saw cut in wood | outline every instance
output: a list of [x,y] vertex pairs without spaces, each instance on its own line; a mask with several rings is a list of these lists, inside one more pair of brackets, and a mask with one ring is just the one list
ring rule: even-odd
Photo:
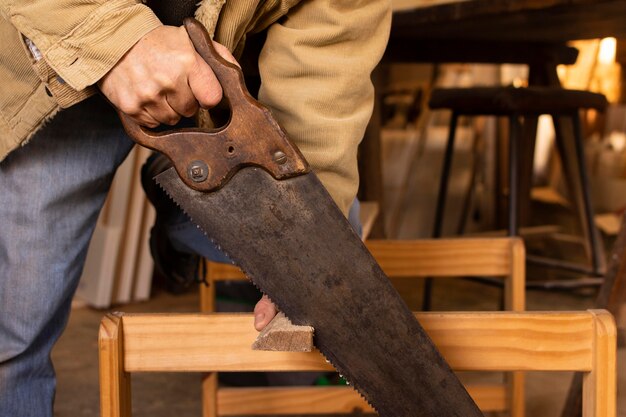
[[302,352],[311,352],[313,349],[313,339],[314,329],[310,326],[301,326],[295,325],[280,311],[272,320],[259,334],[252,346],[252,350],[279,351]]

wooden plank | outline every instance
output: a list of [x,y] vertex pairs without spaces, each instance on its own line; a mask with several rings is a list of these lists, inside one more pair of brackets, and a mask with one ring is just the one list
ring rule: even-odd
[[154,207],[145,198],[143,206],[143,212],[141,230],[141,240],[139,250],[139,254],[136,267],[136,274],[133,291],[133,301],[144,301],[149,299],[151,293],[154,264],[149,246],[149,239],[150,231],[156,219],[156,213]]
[[357,409],[367,412],[373,411],[364,399],[350,388],[345,387],[316,387],[282,388],[223,388],[218,391],[217,402],[220,415],[225,416],[250,415],[265,415],[298,414],[307,409],[307,414],[327,414],[350,413]]
[[[222,281],[239,280],[244,280],[248,278],[245,275],[238,267],[234,265],[207,261],[207,276],[210,276],[212,280]],[[210,290],[210,285],[209,287],[201,286],[201,292],[205,292]],[[208,301],[208,296],[206,301],[203,298],[203,302],[212,303],[212,301]],[[203,309],[202,311],[214,311],[212,310],[207,310]]]
[[[415,314],[453,369],[498,371],[509,370],[591,370],[592,336],[595,316],[587,312],[561,313],[524,313],[495,312],[491,313],[421,313]],[[249,314],[163,315],[125,315],[123,319],[125,338],[125,370],[130,371],[281,371],[304,370],[333,370],[317,352],[308,353],[252,351],[250,347],[257,335],[253,327],[253,316]]]
[[[349,387],[340,386],[338,387],[286,387],[272,388],[223,388],[218,393],[217,399],[219,415],[224,416],[251,415],[269,415],[300,414],[304,410],[309,414],[328,414],[351,413],[357,409],[368,414],[374,411],[365,400],[355,391]],[[506,406],[505,392],[502,386],[484,385],[468,387],[468,391],[482,411],[504,411]]]
[[517,238],[510,241],[510,248],[511,270],[510,277],[504,281],[505,309],[513,311],[524,311],[526,306],[526,259],[525,246],[522,239]]
[[124,224],[123,231],[123,236],[120,243],[120,251],[116,273],[116,284],[115,291],[112,296],[112,303],[117,304],[124,304],[131,301],[134,284],[137,277],[136,272],[138,257],[141,246],[141,229],[143,213],[143,207],[146,200],[145,194],[141,188],[140,179],[140,171],[143,163],[151,151],[146,148],[135,146],[126,162],[131,164],[130,185],[128,192],[128,199],[123,220]]
[[616,417],[616,385],[617,381],[616,372],[616,331],[613,317],[604,310],[595,310],[598,319],[594,321],[595,327],[593,344],[592,371],[583,376],[583,386],[582,417]]
[[295,325],[285,316],[283,312],[279,312],[262,331],[258,335],[252,346],[252,350],[276,351],[299,352],[311,352],[313,349],[313,335],[314,329],[310,326],[301,326]]
[[511,271],[510,241],[506,239],[467,239],[410,240],[368,240],[366,245],[387,275],[394,278],[424,276],[434,277],[451,276],[509,276]]
[[218,417],[217,407],[218,381],[218,374],[215,372],[213,372],[203,375],[202,384],[202,394],[203,398],[202,403],[202,417]]
[[122,367],[124,353],[123,348],[122,324],[119,316],[112,314],[107,314],[101,322],[99,333],[99,357],[100,405],[100,417],[131,417],[131,393],[130,376]]
[[[511,254],[511,241],[506,238],[476,238],[470,239],[409,240],[367,240],[365,244],[388,277],[401,278],[411,278],[428,276],[432,277],[469,276],[508,276],[512,273]],[[210,276],[218,280],[240,280],[246,278],[237,267],[231,265],[211,263]],[[520,267],[518,262],[517,267],[519,272]]]
[[128,158],[118,169],[111,185],[104,210],[100,213],[94,234],[89,247],[83,271],[76,294],[78,298],[82,299],[92,306],[98,308],[106,308],[110,305],[118,284],[116,273],[121,254],[120,247],[122,243],[124,222],[132,175],[132,162]]

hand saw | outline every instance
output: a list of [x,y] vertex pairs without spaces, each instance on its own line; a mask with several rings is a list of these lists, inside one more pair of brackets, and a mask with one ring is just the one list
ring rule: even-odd
[[186,129],[155,133],[142,128],[125,115],[120,114],[126,131],[138,143],[167,155],[174,166],[156,177],[156,181],[191,218],[295,324],[314,326],[315,346],[382,417],[476,417],[482,414],[333,201],[295,145],[291,142],[267,109],[251,97],[244,86],[242,70],[221,58],[214,50],[209,36],[203,26],[193,19],[186,19],[184,24],[197,51],[212,68],[220,82],[231,109],[231,117],[225,127],[216,130]]

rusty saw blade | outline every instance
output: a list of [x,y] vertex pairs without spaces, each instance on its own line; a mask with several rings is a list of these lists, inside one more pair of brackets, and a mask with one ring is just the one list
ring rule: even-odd
[[358,392],[384,417],[478,417],[482,414],[405,304],[297,149],[287,138],[267,109],[250,97],[243,85],[240,69],[219,59],[204,28],[193,20],[186,20],[185,25],[197,51],[213,68],[231,105],[231,121],[222,129],[215,131],[192,129],[162,133],[147,132],[121,114],[126,130],[137,142],[165,153],[175,165],[156,177],[157,182],[190,217],[295,324],[314,326],[315,345]]
[[220,190],[208,193],[192,190],[183,183],[172,167],[157,177],[157,181],[171,197],[248,276],[260,290],[269,296],[294,324],[314,326],[315,331],[315,345],[352,386],[356,388],[381,416],[392,417],[464,417],[481,416],[480,412],[383,273],[314,174],[310,173],[278,182],[261,168],[250,167],[241,170]]

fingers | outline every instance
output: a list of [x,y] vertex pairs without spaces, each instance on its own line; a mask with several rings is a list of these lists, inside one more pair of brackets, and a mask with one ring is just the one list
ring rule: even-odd
[[149,114],[153,118],[161,124],[174,125],[180,120],[181,114],[172,108],[165,97],[158,102],[152,102],[144,105],[145,112]]
[[256,305],[254,309],[254,326],[257,331],[260,331],[267,326],[277,313],[276,307],[271,301],[267,295],[263,295],[263,296]]
[[[218,104],[222,98],[222,89],[217,78],[210,67],[195,50],[184,27],[161,26],[150,32],[134,45],[110,71],[97,83],[104,94],[116,107],[142,125],[155,128],[160,123],[171,125],[175,124],[183,117],[192,117],[200,106],[210,108]],[[224,46],[214,42],[217,53],[229,62],[238,65],[231,53]]]
[[199,107],[198,102],[194,96],[191,89],[188,84],[187,84],[177,90],[175,94],[173,92],[166,95],[165,99],[170,108],[179,116],[188,117],[194,116]]
[[221,101],[223,92],[222,88],[217,79],[210,66],[196,53],[195,56],[195,64],[189,73],[188,85],[192,94],[200,105],[204,108],[210,108],[215,106]]
[[[203,108],[212,108],[222,100],[223,91],[218,80],[210,66],[204,61],[200,55],[196,53],[196,65],[193,71],[189,75],[189,85],[193,94]],[[218,54],[227,61],[239,67],[241,67],[229,50],[224,46],[213,40],[213,45]]]
[[239,64],[235,58],[228,49],[223,45],[217,42],[213,41],[213,45],[218,54],[227,61],[241,68]]

